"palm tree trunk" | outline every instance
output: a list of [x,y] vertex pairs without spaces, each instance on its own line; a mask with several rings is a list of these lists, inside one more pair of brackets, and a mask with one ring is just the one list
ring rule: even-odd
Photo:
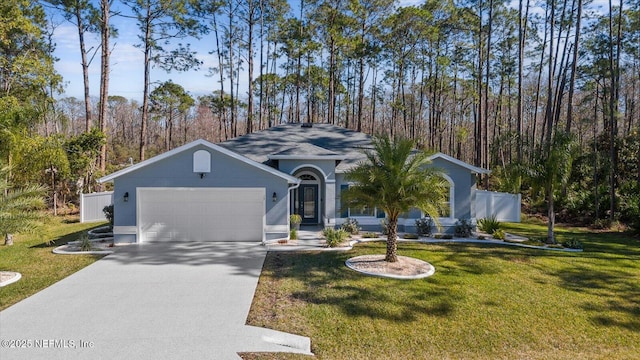
[[389,220],[388,226],[387,245],[385,261],[390,262],[398,262],[397,253],[397,225],[398,221],[397,217],[390,217]]
[[554,234],[555,220],[554,197],[552,188],[548,189],[547,188],[548,204],[548,226],[547,243],[552,244],[556,243]]

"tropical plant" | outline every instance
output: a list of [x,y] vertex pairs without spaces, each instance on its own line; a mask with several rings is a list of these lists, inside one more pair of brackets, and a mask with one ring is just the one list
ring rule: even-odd
[[15,188],[5,179],[9,168],[0,169],[0,233],[5,237],[5,245],[13,245],[13,234],[19,232],[24,232],[33,231],[38,225],[43,215],[38,211],[45,206],[44,196],[45,188],[38,186],[29,186],[22,188]]
[[294,214],[290,215],[290,222],[293,224],[300,224],[302,220],[301,215],[297,214]]
[[335,247],[345,241],[349,234],[343,229],[326,228],[322,230],[328,247]]
[[504,230],[502,229],[497,229],[491,234],[493,234],[493,238],[499,240],[505,240],[506,238],[506,234]]
[[352,218],[347,218],[345,222],[341,225],[341,229],[345,230],[347,232],[352,235],[355,235],[359,233],[360,229],[359,224],[357,220]]
[[492,216],[478,220],[478,229],[488,234],[493,234],[496,230],[500,229],[500,223],[493,214]]
[[528,176],[532,184],[532,189],[534,193],[543,192],[547,207],[548,219],[547,243],[552,244],[556,243],[554,232],[555,222],[555,201],[558,192],[565,188],[568,183],[571,172],[573,157],[574,141],[571,135],[560,132],[554,135],[552,140],[546,144],[546,149],[540,149],[531,166],[528,170]]
[[388,137],[374,137],[372,140],[373,150],[365,151],[366,160],[360,163],[345,174],[347,180],[356,183],[341,194],[346,206],[357,207],[376,207],[384,211],[387,217],[388,229],[385,262],[397,262],[397,227],[399,215],[405,213],[414,208],[418,208],[433,219],[437,219],[445,200],[445,181],[438,170],[427,167],[429,161],[427,152],[415,150],[415,143],[409,139],[392,139]]

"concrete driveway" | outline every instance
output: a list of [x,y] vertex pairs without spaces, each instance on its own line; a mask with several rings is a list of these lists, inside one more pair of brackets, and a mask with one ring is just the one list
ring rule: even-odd
[[0,313],[0,359],[239,359],[238,352],[293,352],[310,354],[310,340],[305,337],[245,325],[246,319],[266,254],[265,248],[257,243],[186,243],[165,245],[157,244],[127,246]]

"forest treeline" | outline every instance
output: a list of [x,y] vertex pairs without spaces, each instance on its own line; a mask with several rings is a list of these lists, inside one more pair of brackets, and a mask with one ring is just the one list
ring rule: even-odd
[[[507,1],[497,0],[427,0],[419,6],[400,6],[391,0],[303,0],[294,3],[282,0],[46,0],[5,0],[0,6],[0,117],[1,163],[12,166],[11,179],[15,184],[39,183],[49,186],[51,192],[73,200],[79,191],[94,191],[96,177],[199,138],[217,142],[287,122],[327,122],[371,134],[386,134],[414,139],[420,147],[443,152],[470,163],[493,170],[491,177],[479,179],[480,188],[523,193],[532,211],[558,214],[563,220],[605,224],[618,220],[629,223],[640,218],[640,139],[638,134],[640,90],[640,3],[620,0],[597,3],[586,0]],[[121,16],[137,26],[138,47],[144,54],[144,71],[136,81],[145,82],[141,102],[109,93],[110,56],[118,33],[111,20]],[[83,99],[64,96],[63,80],[54,70],[55,29],[49,15],[62,16],[76,28],[86,91]],[[179,81],[156,83],[151,77],[151,67],[180,72],[196,68],[211,80],[211,93],[202,97],[191,95]],[[206,39],[217,66],[203,69],[199,54],[188,46],[190,38]],[[100,94],[90,94],[88,67],[101,67]],[[89,48],[84,38],[99,34],[101,47]]]

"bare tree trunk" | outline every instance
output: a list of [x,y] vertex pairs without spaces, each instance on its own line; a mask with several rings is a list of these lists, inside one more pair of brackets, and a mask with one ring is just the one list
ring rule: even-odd
[[573,114],[572,110],[573,106],[573,98],[574,94],[575,82],[579,49],[580,34],[582,11],[582,0],[578,0],[576,20],[575,38],[574,40],[573,55],[571,71],[570,86],[568,95],[567,108],[567,121],[565,129],[565,133],[570,133],[573,118]]
[[[101,0],[101,7],[102,19],[101,26],[101,75],[100,92],[99,115],[99,121],[100,129],[106,136],[106,121],[108,114],[108,104],[110,61],[110,46],[109,42],[110,38],[110,26],[109,22],[110,16],[110,5],[109,0]],[[104,173],[106,169],[106,141],[101,147],[99,160],[100,166],[100,170]]]
[[254,20],[253,18],[255,10],[255,5],[252,1],[248,1],[249,5],[248,14],[247,13],[248,21],[248,36],[247,47],[248,55],[247,53],[248,67],[248,96],[247,113],[246,134],[253,132],[253,114],[254,110],[253,85],[253,69],[254,65],[253,42],[253,36]]
[[89,64],[87,59],[87,55],[84,37],[85,28],[80,6],[75,7],[75,11],[81,53],[81,63],[83,71],[84,96],[85,108],[85,131],[88,132],[91,130],[92,122],[92,110],[89,87]]
[[145,151],[147,140],[147,130],[149,107],[149,97],[150,75],[151,42],[151,24],[150,20],[151,16],[151,11],[150,7],[147,7],[145,30],[145,39],[144,43],[145,48],[144,55],[144,77],[143,100],[141,126],[140,135],[139,160],[142,161],[145,159]]

